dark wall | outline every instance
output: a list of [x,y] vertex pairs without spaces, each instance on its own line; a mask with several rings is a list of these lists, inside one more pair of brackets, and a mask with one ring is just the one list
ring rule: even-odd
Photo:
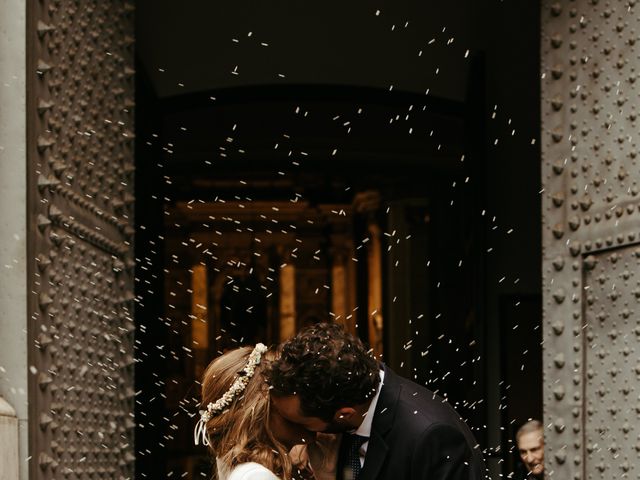
[[168,376],[168,365],[165,347],[167,343],[167,329],[163,319],[164,236],[163,225],[163,190],[162,171],[158,164],[161,149],[159,143],[152,141],[159,127],[158,121],[157,100],[145,72],[139,72],[136,78],[136,137],[140,140],[136,142],[135,207],[136,230],[135,237],[135,316],[136,322],[135,349],[135,383],[136,397],[135,406],[136,428],[135,436],[136,458],[136,478],[163,478],[166,473],[166,447],[170,421],[162,401]]
[[160,97],[225,87],[260,85],[316,84],[365,86],[424,93],[428,88],[433,95],[459,100],[464,97],[466,81],[467,49],[472,49],[470,0],[435,2],[416,0],[399,0],[392,2],[361,0],[346,1],[301,2],[290,0],[276,0],[265,2],[236,1],[232,2],[196,1],[183,2],[144,0],[136,2],[138,25],[136,37],[140,57]]
[[[488,446],[496,447],[502,444],[504,453],[511,420],[503,417],[505,407],[521,416],[528,410],[530,418],[540,416],[542,392],[541,371],[534,369],[541,359],[541,347],[538,340],[541,326],[541,243],[540,110],[540,62],[539,53],[540,31],[540,6],[538,1],[516,2],[491,0],[474,4],[477,47],[485,53],[485,111],[484,115],[486,167],[481,179],[486,191],[483,217],[487,252],[485,285],[486,291],[486,335],[488,339],[486,354],[486,391],[488,434]],[[504,365],[526,365],[519,377]],[[505,467],[490,459],[494,475]],[[522,376],[527,378],[527,395],[515,390],[523,387]],[[516,400],[520,405],[506,405]],[[512,390],[506,397],[506,389]],[[505,430],[497,428],[501,423]],[[529,351],[523,358],[522,352]]]

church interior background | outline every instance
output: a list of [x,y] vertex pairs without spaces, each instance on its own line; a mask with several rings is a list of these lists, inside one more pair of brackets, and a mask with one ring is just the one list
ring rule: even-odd
[[[413,2],[381,8],[380,19],[371,4],[334,5],[340,16],[317,20],[338,24],[333,40],[317,26],[304,34],[299,25],[310,25],[312,12],[266,9],[249,14],[240,6],[222,10],[208,6],[196,17],[179,9],[141,1],[136,10],[136,219],[138,362],[136,368],[136,472],[143,478],[208,474],[206,451],[190,446],[198,379],[209,360],[227,347],[259,341],[275,344],[311,322],[338,321],[365,340],[393,368],[447,397],[471,425],[495,475],[513,468],[513,433],[519,424],[542,413],[540,226],[530,220],[540,216],[539,114],[537,1],[522,8],[489,1],[484,7],[465,1],[463,10],[441,6],[435,16]],[[355,51],[337,52],[339,42],[401,52],[401,59],[386,57],[358,62]],[[360,43],[350,22],[365,12],[369,18],[361,27],[366,42]],[[273,68],[291,69],[284,81]],[[283,32],[303,39],[293,45]]]

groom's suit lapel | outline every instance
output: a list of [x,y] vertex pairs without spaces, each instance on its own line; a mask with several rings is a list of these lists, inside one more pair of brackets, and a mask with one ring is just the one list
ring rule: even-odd
[[385,373],[383,386],[376,407],[372,424],[372,430],[367,449],[363,468],[359,476],[359,480],[374,480],[377,476],[385,460],[389,448],[385,438],[386,435],[393,425],[398,401],[402,387],[399,383],[394,373],[384,365],[383,366]]

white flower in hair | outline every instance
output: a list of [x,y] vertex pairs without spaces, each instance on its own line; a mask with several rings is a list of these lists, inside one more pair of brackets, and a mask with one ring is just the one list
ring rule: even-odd
[[199,410],[200,418],[194,430],[194,440],[195,446],[199,444],[200,438],[203,445],[209,445],[206,428],[206,423],[215,415],[225,410],[239,394],[243,392],[252,376],[254,375],[256,366],[260,363],[261,357],[268,349],[264,344],[258,342],[249,356],[246,365],[234,381],[229,389],[217,400],[208,404],[206,410]]

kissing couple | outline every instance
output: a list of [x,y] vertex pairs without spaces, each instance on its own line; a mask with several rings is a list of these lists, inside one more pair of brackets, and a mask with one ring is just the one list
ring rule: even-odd
[[478,480],[488,478],[480,449],[467,425],[447,402],[427,389],[394,373],[388,366],[376,360],[360,341],[337,324],[319,323],[305,329],[275,349],[270,349],[262,344],[234,349],[213,360],[206,369],[202,382],[202,409],[194,433],[196,444],[201,441],[208,446],[215,460],[218,480]]

